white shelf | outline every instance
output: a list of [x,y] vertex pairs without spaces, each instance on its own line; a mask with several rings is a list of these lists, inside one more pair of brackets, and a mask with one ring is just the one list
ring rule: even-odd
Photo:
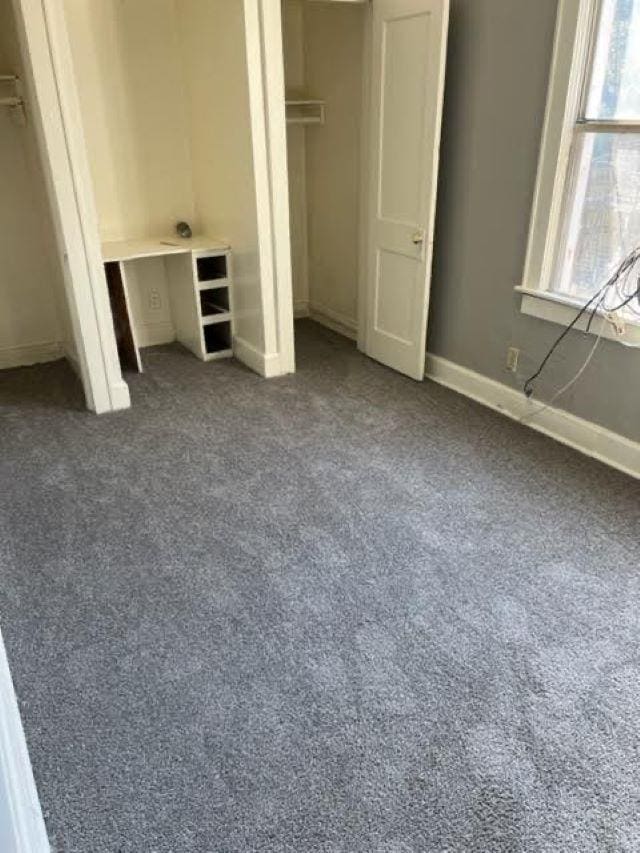
[[231,314],[228,310],[227,312],[216,314],[202,316],[202,325],[204,326],[211,325],[231,320]]
[[293,91],[286,94],[285,98],[286,120],[287,124],[308,125],[318,124],[322,125],[325,121],[325,101],[321,99],[308,96],[301,92],[295,92]]
[[202,236],[185,239],[176,236],[107,242],[102,244],[103,262],[123,261],[200,251],[223,252],[229,249],[229,244],[223,240]]
[[213,279],[206,281],[198,281],[198,290],[209,290],[227,288],[231,287],[231,281],[227,278],[222,279]]
[[[110,242],[102,244],[102,251],[107,277],[117,271],[126,298],[126,274],[129,262],[153,258],[162,258],[169,286],[169,295],[177,340],[202,360],[207,362],[232,356],[231,342],[233,333],[232,275],[230,248],[226,242],[205,236],[188,239],[176,237]],[[129,307],[127,303],[126,318],[131,335],[133,348],[138,356],[138,348],[135,342]],[[225,277],[199,280],[198,275],[215,276],[217,272]],[[209,290],[218,292],[210,297],[201,295]],[[215,312],[203,315],[203,309]],[[207,352],[207,346],[211,347],[212,352]]]

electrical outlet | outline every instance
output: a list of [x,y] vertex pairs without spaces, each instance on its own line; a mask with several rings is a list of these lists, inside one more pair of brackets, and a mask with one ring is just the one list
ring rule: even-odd
[[162,302],[160,294],[158,290],[154,288],[149,293],[149,300],[148,298],[149,305],[150,310],[159,310],[162,306]]
[[514,347],[509,347],[507,351],[506,366],[509,372],[516,373],[518,365],[520,350]]

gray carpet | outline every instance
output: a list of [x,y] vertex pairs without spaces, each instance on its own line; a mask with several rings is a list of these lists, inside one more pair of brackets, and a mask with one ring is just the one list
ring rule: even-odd
[[298,375],[265,383],[234,361],[204,366],[176,345],[146,352],[147,374],[132,379],[133,411],[99,418],[84,412],[74,379],[63,362],[1,374],[0,614],[53,849],[64,853],[222,851],[343,851],[347,853],[405,853],[421,851],[640,851],[640,491],[639,484],[432,383],[416,384],[362,357],[343,339],[306,321],[298,330]]

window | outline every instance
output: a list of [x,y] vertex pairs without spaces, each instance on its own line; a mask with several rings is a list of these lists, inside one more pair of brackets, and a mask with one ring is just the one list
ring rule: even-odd
[[[640,244],[640,0],[562,0],[559,6],[554,55],[524,281],[523,311],[564,323],[571,314],[571,305],[582,305],[597,293],[626,254]],[[629,325],[640,324],[640,307],[636,299],[624,311],[624,321]],[[541,307],[536,295],[556,304]],[[627,338],[632,330],[624,330]]]

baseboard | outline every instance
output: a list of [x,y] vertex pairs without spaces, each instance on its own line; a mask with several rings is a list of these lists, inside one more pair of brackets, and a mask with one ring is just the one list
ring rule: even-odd
[[169,320],[165,321],[142,323],[136,325],[135,331],[137,342],[139,347],[144,347],[155,346],[170,343],[176,340],[176,331],[173,323]]
[[234,356],[252,370],[265,378],[271,378],[283,375],[280,363],[280,358],[278,354],[268,355],[264,354],[244,339],[234,335],[233,342],[233,348]]
[[293,302],[293,308],[294,318],[298,319],[300,318],[304,318],[309,316],[309,302],[306,300],[298,300]]
[[[524,424],[561,442],[587,455],[636,478],[640,478],[640,444],[598,425],[557,408],[550,407],[529,420],[524,420]],[[529,400],[520,392],[501,383],[438,356],[427,354],[425,374],[428,378],[481,403],[518,421],[540,407],[540,402]]]
[[57,360],[64,357],[64,347],[59,341],[50,341],[46,342],[0,348],[0,369],[4,369],[25,366]]
[[125,380],[121,378],[121,380],[111,384],[110,387],[111,407],[110,411],[116,411],[125,410],[131,407],[131,401],[129,388]]
[[50,853],[50,847],[36,788],[17,701],[9,669],[5,646],[0,634],[0,849],[5,853]]
[[317,303],[309,303],[308,316],[315,321],[335,331],[340,334],[353,340],[357,340],[357,322],[351,318],[324,305]]

